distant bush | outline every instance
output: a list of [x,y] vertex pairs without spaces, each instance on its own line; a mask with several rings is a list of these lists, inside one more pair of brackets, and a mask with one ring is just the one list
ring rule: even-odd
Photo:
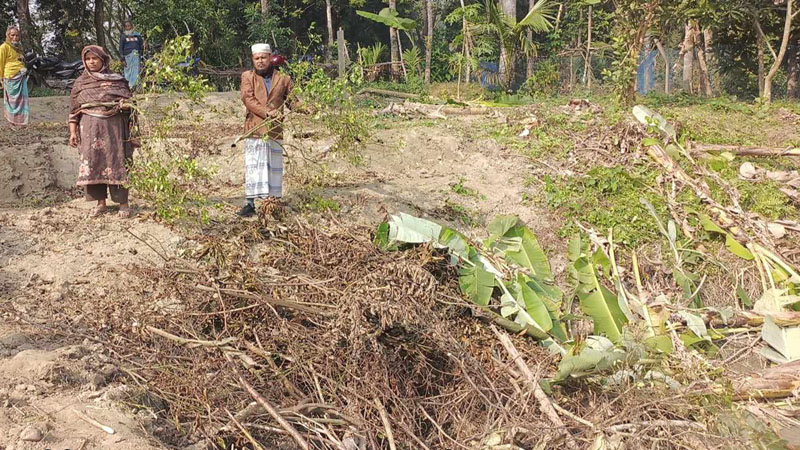
[[531,77],[528,78],[519,89],[519,93],[530,96],[553,95],[557,95],[560,83],[560,70],[558,62],[553,59],[548,59],[536,63],[535,69]]

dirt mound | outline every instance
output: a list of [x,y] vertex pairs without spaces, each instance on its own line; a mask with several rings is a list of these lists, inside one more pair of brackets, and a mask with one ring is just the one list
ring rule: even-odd
[[[101,344],[86,342],[81,344],[69,345],[41,340],[41,335],[34,327],[25,332],[0,324],[0,406],[0,447],[9,450],[30,450],[46,448],[70,449],[87,448],[154,449],[161,447],[151,444],[141,435],[137,418],[119,408],[117,404],[125,395],[126,388],[118,383],[119,370],[103,352]],[[88,422],[87,418],[113,430],[111,434]]]
[[[150,442],[142,433],[142,425],[153,422],[153,416],[131,414],[119,401],[129,397],[122,371],[102,343],[92,339],[93,330],[79,331],[71,325],[78,317],[64,314],[53,315],[41,306],[48,303],[57,310],[66,299],[73,298],[88,309],[95,308],[95,299],[107,297],[117,286],[136,282],[125,272],[125,265],[135,263],[157,267],[162,258],[176,254],[179,239],[165,227],[140,219],[121,221],[111,214],[91,220],[87,215],[92,205],[82,199],[38,210],[24,209],[0,210],[0,448],[17,450],[52,448],[62,449],[95,448],[154,449],[162,446]],[[110,435],[82,418],[81,414],[113,429],[115,433]],[[41,441],[25,441],[22,436],[35,437],[38,431]],[[67,336],[57,330],[62,328],[72,330]]]
[[6,127],[0,127],[0,204],[13,203],[28,197],[37,196],[56,190],[70,189],[74,186],[79,164],[76,150],[68,146],[66,125],[53,126],[55,125],[35,124],[27,128],[13,132]]

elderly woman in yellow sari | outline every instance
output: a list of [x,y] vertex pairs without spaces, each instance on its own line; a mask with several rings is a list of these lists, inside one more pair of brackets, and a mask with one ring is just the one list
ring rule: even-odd
[[11,124],[12,128],[27,125],[29,121],[29,115],[27,73],[24,62],[24,51],[21,45],[19,28],[12,26],[7,29],[4,43],[0,45],[0,84],[3,88],[4,106],[4,114],[7,121]]
[[132,96],[125,77],[108,70],[111,59],[102,47],[91,45],[84,48],[81,55],[86,70],[74,83],[71,94],[71,103],[69,119],[70,145],[79,149],[81,162],[77,182],[77,186],[85,186],[86,201],[98,201],[92,215],[96,216],[106,212],[106,200],[109,192],[112,200],[120,205],[119,217],[129,218],[131,213],[128,203],[127,170],[134,154],[130,138],[129,106],[124,102]]

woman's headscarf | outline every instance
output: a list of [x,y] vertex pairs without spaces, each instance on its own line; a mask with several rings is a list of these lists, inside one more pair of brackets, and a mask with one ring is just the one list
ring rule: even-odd
[[[70,116],[75,117],[81,113],[84,105],[92,103],[99,103],[118,102],[132,96],[126,80],[122,75],[114,73],[109,69],[111,58],[102,47],[94,45],[84,47],[80,55],[84,65],[84,72],[75,80],[71,94],[71,101]],[[100,58],[103,62],[103,66],[99,71],[90,72],[86,66],[86,58],[90,53]],[[108,108],[108,114],[118,114],[118,109]]]
[[12,25],[7,28],[5,36],[5,42],[10,46],[18,53],[20,61],[24,61],[24,49],[20,42],[15,43],[11,41],[11,31],[15,30],[20,33],[20,29],[16,26]]
[[[85,75],[100,80],[106,80],[110,81],[125,80],[124,76],[111,72],[109,67],[111,62],[111,57],[102,47],[95,45],[90,45],[83,48],[81,55],[81,59],[85,68],[81,78]],[[103,61],[103,66],[98,72],[90,72],[86,63],[86,59],[89,54],[92,54]]]

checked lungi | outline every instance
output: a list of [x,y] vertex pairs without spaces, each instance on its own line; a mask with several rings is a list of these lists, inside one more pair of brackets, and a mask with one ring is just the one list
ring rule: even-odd
[[4,112],[6,120],[13,126],[23,126],[29,124],[29,103],[28,101],[27,70],[23,70],[14,77],[9,79],[3,79],[4,95]]
[[124,76],[128,82],[131,90],[133,90],[137,84],[139,76],[140,68],[140,54],[136,51],[134,51],[125,56],[125,61]]
[[282,197],[283,164],[283,147],[280,142],[272,139],[251,138],[245,140],[245,182],[246,198]]

